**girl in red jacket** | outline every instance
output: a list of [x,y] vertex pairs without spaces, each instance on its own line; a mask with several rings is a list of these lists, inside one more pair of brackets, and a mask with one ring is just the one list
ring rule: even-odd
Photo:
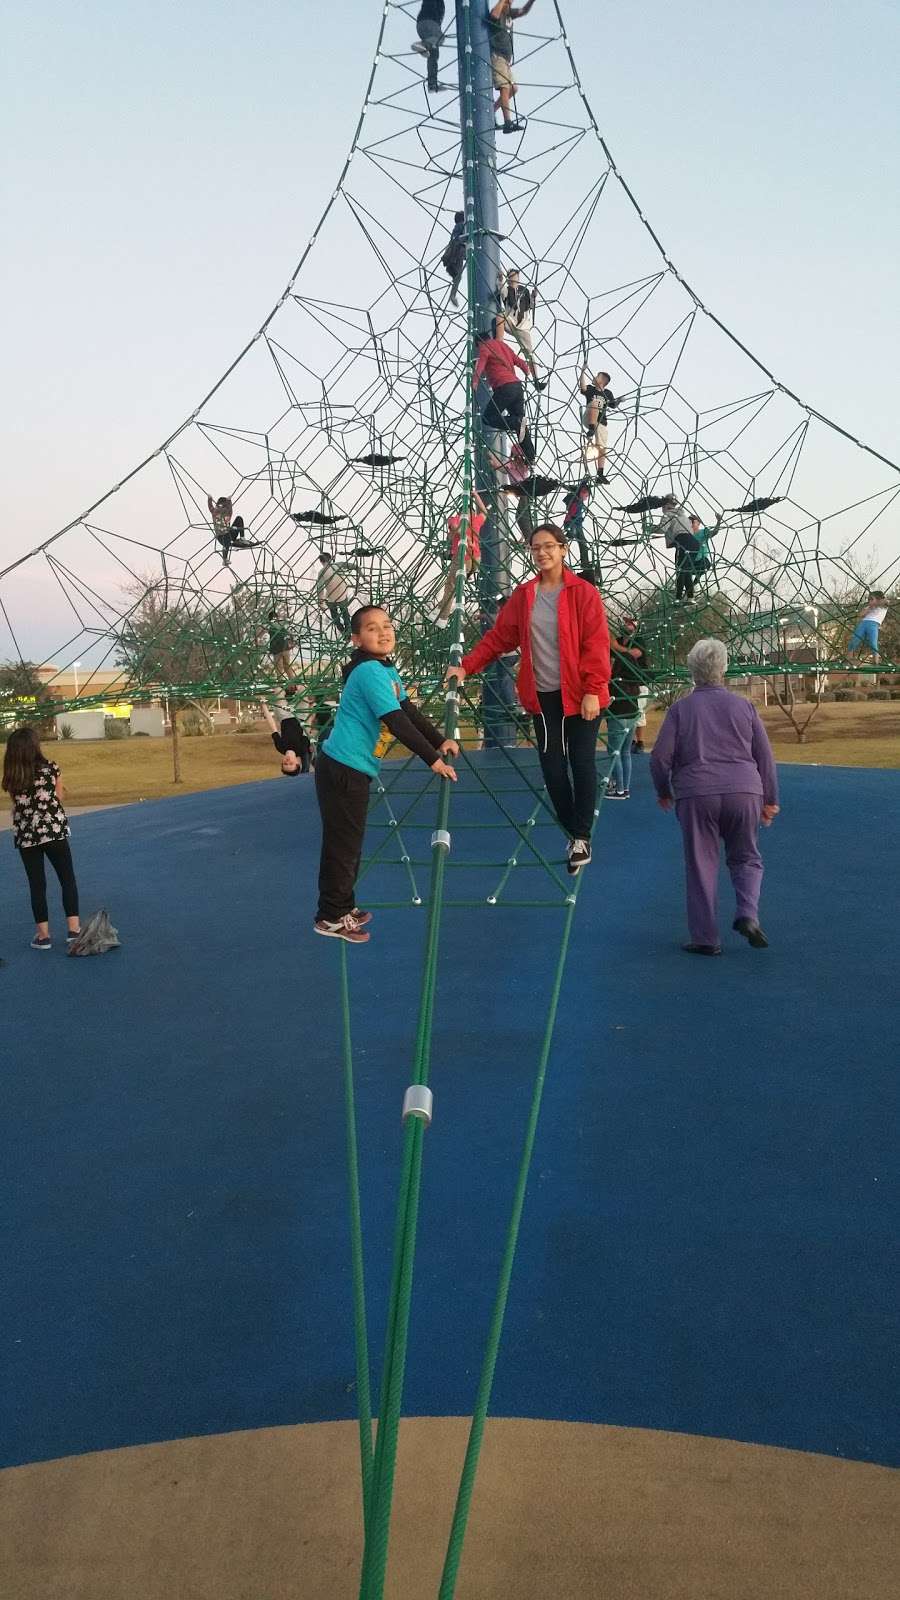
[[460,683],[502,655],[520,650],[517,690],[522,706],[533,715],[543,777],[561,827],[569,834],[568,870],[573,875],[590,862],[597,784],[595,753],[602,709],[609,704],[610,654],[608,627],[603,603],[596,589],[565,566],[566,542],[562,529],[551,523],[542,523],[531,534],[530,545],[538,576],[518,587],[504,604],[493,627],[459,665],[448,668],[447,677]]

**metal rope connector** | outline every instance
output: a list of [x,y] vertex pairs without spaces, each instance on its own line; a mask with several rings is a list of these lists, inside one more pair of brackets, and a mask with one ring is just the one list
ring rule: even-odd
[[432,834],[431,843],[432,850],[436,846],[447,850],[449,853],[451,846],[451,836],[449,831],[444,829],[438,829]]
[[410,1117],[414,1117],[422,1121],[428,1126],[432,1122],[433,1099],[432,1092],[428,1086],[423,1084],[413,1084],[408,1087],[404,1096],[402,1112],[402,1118],[404,1122]]

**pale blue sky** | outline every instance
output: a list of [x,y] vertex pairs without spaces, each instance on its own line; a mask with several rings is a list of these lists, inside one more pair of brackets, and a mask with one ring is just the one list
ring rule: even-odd
[[[20,554],[96,498],[189,412],[275,301],[331,188],[356,122],[381,11],[372,1],[217,6],[197,0],[113,7],[108,0],[83,0],[79,7],[12,0],[7,9],[7,58],[0,110],[4,155],[4,474],[6,555]],[[799,394],[896,460],[898,449],[896,280],[900,229],[895,183],[900,135],[900,102],[895,91],[900,25],[897,5],[866,0],[856,8],[704,0],[687,9],[653,0],[628,8],[569,2],[566,21],[585,86],[617,161],[672,255],[703,299]]]

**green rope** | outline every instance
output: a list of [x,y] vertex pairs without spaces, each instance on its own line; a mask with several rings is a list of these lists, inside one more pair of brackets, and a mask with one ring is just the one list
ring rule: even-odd
[[341,944],[341,994],[346,1137],[350,1218],[354,1328],[363,1510],[366,1519],[373,1467],[372,1424],[362,1231],[350,1008],[346,944]]
[[563,978],[577,894],[577,890],[567,911],[532,1098],[488,1338],[441,1581],[438,1600],[453,1600],[490,1399],[533,1153],[547,1069]]

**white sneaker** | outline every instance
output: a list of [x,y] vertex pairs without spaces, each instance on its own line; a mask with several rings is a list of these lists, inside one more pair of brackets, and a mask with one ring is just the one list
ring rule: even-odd
[[411,45],[412,52],[416,53],[422,56],[427,56],[429,52],[424,43],[420,41],[416,41]]

